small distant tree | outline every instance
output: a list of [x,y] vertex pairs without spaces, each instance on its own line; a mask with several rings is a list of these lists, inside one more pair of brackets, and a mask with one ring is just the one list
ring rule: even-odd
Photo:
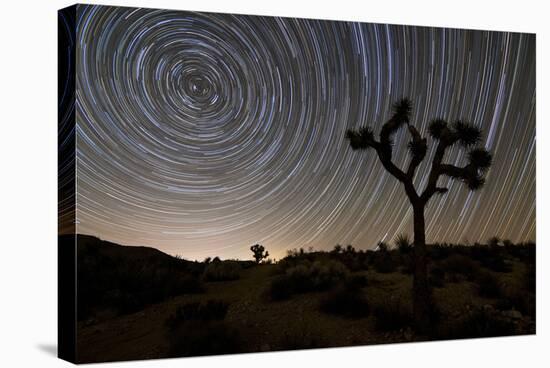
[[267,259],[269,256],[269,252],[265,251],[265,247],[264,246],[259,244],[256,244],[252,246],[251,245],[250,249],[253,253],[253,257],[258,265],[263,259]]
[[[393,105],[392,117],[382,126],[378,140],[371,127],[365,126],[357,130],[347,130],[346,136],[353,150],[374,150],[384,168],[402,184],[413,210],[414,240],[413,307],[416,327],[421,330],[429,327],[432,313],[431,290],[428,283],[426,239],[425,241],[425,207],[434,195],[443,195],[448,192],[448,188],[438,183],[440,177],[446,177],[460,181],[473,191],[480,189],[485,183],[485,174],[491,165],[492,157],[486,149],[478,145],[481,141],[481,130],[474,125],[458,120],[451,124],[440,118],[431,121],[427,131],[436,144],[430,170],[423,190],[415,187],[415,177],[418,167],[427,156],[428,148],[428,141],[409,120],[413,102],[408,99],[403,99]],[[403,170],[392,161],[394,145],[393,136],[405,125],[410,135],[408,146],[410,157],[409,165]],[[463,166],[443,162],[447,151],[456,148],[460,148],[467,153],[467,163]]]
[[334,247],[332,252],[337,254],[342,252],[343,248],[342,245],[338,244],[337,243]]

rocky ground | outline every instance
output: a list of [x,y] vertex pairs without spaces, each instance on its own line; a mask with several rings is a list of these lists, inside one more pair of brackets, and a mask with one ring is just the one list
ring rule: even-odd
[[[211,300],[221,300],[229,304],[222,331],[230,331],[240,342],[240,352],[256,352],[295,349],[377,344],[479,336],[495,334],[531,334],[535,332],[535,316],[528,316],[502,302],[503,295],[496,298],[481,297],[478,293],[479,286],[474,282],[466,280],[454,280],[434,289],[434,296],[440,313],[437,329],[433,336],[418,336],[406,322],[398,328],[385,331],[380,329],[375,313],[359,318],[347,318],[324,313],[318,307],[329,291],[298,294],[287,300],[272,301],[267,293],[268,287],[275,274],[276,265],[260,265],[243,270],[239,280],[206,283],[206,292],[202,294],[178,296],[164,302],[152,305],[139,312],[103,320],[91,319],[78,323],[78,361],[85,362],[161,358],[174,355],[171,349],[174,343],[168,332],[167,322],[180,306],[190,303]],[[410,303],[412,276],[400,272],[380,273],[371,269],[356,273],[366,277],[367,284],[359,291],[371,305],[397,302]],[[503,288],[514,288],[518,275],[524,271],[522,263],[514,262],[511,272],[496,274]],[[188,331],[178,338],[183,339],[197,331]]]

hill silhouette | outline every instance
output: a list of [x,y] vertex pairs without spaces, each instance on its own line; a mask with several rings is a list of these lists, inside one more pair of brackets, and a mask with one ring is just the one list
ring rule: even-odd
[[[88,235],[77,235],[77,300],[78,304],[77,317],[79,321],[90,319],[103,319],[134,312],[152,304],[173,296],[190,293],[199,293],[203,291],[203,287],[200,277],[204,269],[204,265],[198,262],[194,262],[171,256],[153,248],[140,246],[123,246]],[[60,246],[70,246],[69,242],[73,242],[74,236],[59,236]]]

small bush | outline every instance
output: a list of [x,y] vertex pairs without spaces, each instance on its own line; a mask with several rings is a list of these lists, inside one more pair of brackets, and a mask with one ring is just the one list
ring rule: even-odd
[[501,297],[503,293],[502,288],[498,279],[491,273],[489,271],[481,270],[476,274],[475,281],[478,286],[478,291],[480,296],[490,298],[497,298]]
[[168,333],[167,337],[170,344],[169,355],[174,357],[181,356],[211,355],[218,354],[238,353],[244,351],[241,337],[235,329],[229,327],[223,320],[225,317],[229,306],[226,302],[214,300],[210,300],[205,303],[190,303],[180,306],[172,316],[166,322]]
[[334,286],[348,277],[349,273],[347,269],[342,263],[331,260],[326,261],[316,261],[312,263],[308,261],[304,261],[292,267],[287,268],[284,274],[277,276],[271,283],[269,287],[268,293],[273,300],[279,300],[286,299],[295,294],[326,290]]
[[206,322],[192,321],[187,321],[171,328],[168,332],[168,339],[170,346],[168,355],[172,357],[212,355],[239,353],[244,351],[242,339],[238,331],[230,327],[222,321],[210,321]]
[[350,287],[359,289],[365,287],[369,284],[369,281],[366,275],[362,275],[360,274],[358,275],[353,275],[348,279],[347,284]]
[[480,309],[468,313],[463,317],[456,321],[440,329],[438,337],[442,339],[460,339],[469,338],[490,337],[512,335],[516,333],[516,329],[513,323],[500,317],[493,312],[490,312]]
[[281,275],[275,277],[270,284],[268,290],[268,294],[271,300],[284,300],[288,299],[292,296],[294,292],[289,286],[289,278],[285,275]]
[[480,245],[478,244],[469,248],[470,254],[472,258],[476,260],[484,267],[496,272],[511,272],[512,269],[510,264],[506,262],[505,257],[505,252],[506,248],[498,246],[498,242],[490,245]]
[[348,277],[349,273],[348,269],[340,262],[330,260],[325,262],[319,261],[314,262],[311,269],[311,275],[313,278],[314,289],[321,290],[325,290],[335,285]]
[[382,252],[387,252],[389,249],[389,247],[387,243],[383,241],[379,241],[377,245],[377,251]]
[[355,291],[345,288],[338,288],[330,293],[321,303],[321,311],[326,313],[349,318],[358,318],[367,317],[369,314],[369,305],[366,299],[360,293],[360,291]]
[[355,283],[349,283],[342,286],[329,293],[329,294],[321,303],[320,308],[323,312],[349,318],[357,318],[368,317],[370,310],[369,305],[366,299],[363,295],[360,287]]
[[446,244],[434,244],[429,247],[428,248],[430,258],[434,260],[441,260],[445,259],[449,256],[452,249],[452,247]]
[[430,285],[434,287],[440,288],[444,287],[445,283],[445,270],[440,266],[433,266],[430,271],[429,278]]
[[375,318],[375,328],[379,331],[395,331],[404,328],[411,327],[413,323],[412,311],[412,307],[404,303],[399,299],[395,298],[391,298],[385,303],[376,305],[373,310],[373,314]]
[[397,264],[392,257],[392,254],[388,251],[380,251],[375,254],[374,263],[374,269],[379,273],[390,273],[394,272],[397,268]]
[[204,303],[194,302],[181,305],[167,322],[169,326],[178,324],[183,321],[200,321],[223,320],[228,310],[229,304],[223,301],[215,300],[210,300]]
[[204,272],[203,276],[206,281],[231,281],[239,279],[240,275],[241,267],[237,261],[220,261],[218,262],[213,262],[209,263]]
[[401,254],[406,254],[410,253],[413,248],[412,243],[408,235],[404,234],[399,234],[395,240],[395,245]]
[[509,310],[516,310],[520,312],[524,315],[534,318],[536,313],[536,300],[535,295],[527,292],[523,290],[519,290],[512,293],[506,295],[500,298],[495,305],[495,308],[502,311]]
[[415,267],[414,260],[412,254],[405,254],[401,256],[401,273],[405,274],[410,275],[414,273],[414,265]]
[[491,247],[497,247],[499,246],[501,241],[499,237],[495,236],[494,236],[487,240],[487,245]]
[[454,254],[449,256],[449,257],[440,263],[441,267],[449,277],[449,281],[461,281],[461,279],[473,280],[479,269],[479,265],[464,255]]

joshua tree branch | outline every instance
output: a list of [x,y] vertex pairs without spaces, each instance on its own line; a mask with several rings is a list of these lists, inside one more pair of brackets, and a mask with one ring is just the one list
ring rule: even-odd
[[393,163],[391,159],[391,155],[388,155],[386,151],[382,145],[379,145],[376,149],[379,158],[385,169],[389,172],[401,182],[406,182],[407,178],[406,174]]
[[436,152],[432,161],[432,164],[428,180],[428,183],[424,191],[420,197],[424,203],[427,203],[430,198],[436,193],[437,189],[437,182],[441,174],[441,170],[442,162],[445,152],[449,145],[446,141],[440,140],[436,149]]
[[435,193],[440,194],[444,194],[448,192],[448,188],[444,187],[436,187],[435,189]]
[[[391,144],[378,142],[374,137],[372,131],[369,127],[364,127],[358,130],[348,130],[346,136],[353,150],[367,150],[372,148],[376,151],[380,161],[386,170],[397,179],[404,184],[408,196],[413,200],[418,200],[418,196],[412,183],[412,179],[392,162],[392,148]],[[391,139],[388,135],[385,139]]]
[[440,175],[445,175],[450,177],[455,178],[466,180],[471,175],[472,169],[470,165],[468,165],[464,167],[458,167],[453,165],[447,164],[441,164],[440,167]]
[[426,139],[421,137],[420,133],[418,131],[414,126],[409,124],[408,129],[411,136],[411,140],[408,145],[411,156],[411,160],[408,167],[406,175],[412,181],[414,175],[417,168],[426,156],[427,148],[427,143]]

